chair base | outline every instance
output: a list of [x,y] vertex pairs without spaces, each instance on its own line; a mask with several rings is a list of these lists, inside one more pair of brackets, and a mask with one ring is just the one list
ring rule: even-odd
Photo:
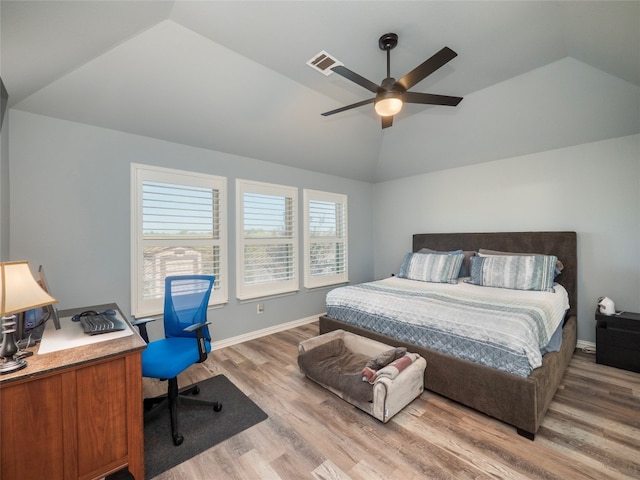
[[178,390],[177,378],[168,379],[168,394],[144,399],[145,422],[157,415],[167,403],[170,412],[172,436],[173,442],[176,447],[183,443],[184,437],[178,433],[177,408],[179,404],[185,406],[193,406],[210,407],[216,412],[222,411],[222,403],[215,401],[209,401],[193,397],[187,395],[198,395],[200,391],[199,385],[195,384]]

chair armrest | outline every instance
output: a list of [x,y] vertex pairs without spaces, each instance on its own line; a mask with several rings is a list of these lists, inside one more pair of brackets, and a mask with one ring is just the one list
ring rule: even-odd
[[192,332],[202,328],[207,325],[211,325],[211,322],[201,322],[199,323],[193,324],[183,329],[184,332]]
[[151,322],[156,321],[156,318],[150,318],[152,317],[148,318],[136,319],[130,322],[134,326],[136,326],[144,324]]
[[198,345],[199,355],[199,359],[197,363],[201,363],[205,361],[207,357],[207,353],[205,341],[211,342],[211,338],[203,338],[203,328],[212,322],[201,322],[190,325],[182,330],[185,332],[194,332],[195,330]]
[[131,321],[131,325],[137,327],[140,333],[140,335],[146,343],[150,343],[149,342],[148,334],[146,326],[147,323],[152,322],[156,320],[155,318],[145,318],[141,319],[136,319]]

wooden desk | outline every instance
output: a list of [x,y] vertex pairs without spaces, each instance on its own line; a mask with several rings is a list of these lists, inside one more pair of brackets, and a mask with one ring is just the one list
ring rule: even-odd
[[[137,480],[144,480],[144,455],[142,395],[141,353],[146,344],[131,325],[133,334],[125,337],[40,355],[36,352],[33,356],[27,358],[28,366],[23,370],[0,376],[1,417],[0,428],[2,439],[0,446],[0,478],[15,480],[47,479],[52,480],[84,480],[97,479],[127,467]],[[67,317],[89,309],[102,311],[108,308],[118,309],[115,303],[74,309],[60,312],[60,317]]]

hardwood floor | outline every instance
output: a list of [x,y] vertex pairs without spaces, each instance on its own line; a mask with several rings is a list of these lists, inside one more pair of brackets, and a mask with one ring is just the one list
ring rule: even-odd
[[[300,341],[319,334],[316,322],[248,342],[214,351],[206,362],[189,369],[179,381],[183,385],[220,373],[229,378],[269,415],[268,419],[158,476],[154,480],[242,479],[281,480],[322,479],[330,480],[449,479],[640,479],[640,374],[595,364],[594,355],[576,352],[534,442],[518,437],[514,428],[427,391],[385,425],[355,408],[301,375],[297,366],[297,346]],[[145,378],[145,395],[160,394],[165,387]]]

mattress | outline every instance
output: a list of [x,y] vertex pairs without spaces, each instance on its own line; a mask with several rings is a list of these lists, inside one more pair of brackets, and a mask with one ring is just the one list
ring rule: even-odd
[[431,283],[392,277],[387,279],[361,284],[336,288],[327,294],[327,315],[332,318],[394,338],[520,376],[526,377],[542,364],[542,355],[556,333],[561,329],[564,317],[569,306],[567,290],[555,283],[553,292],[524,291],[473,285],[460,280],[457,284]]

